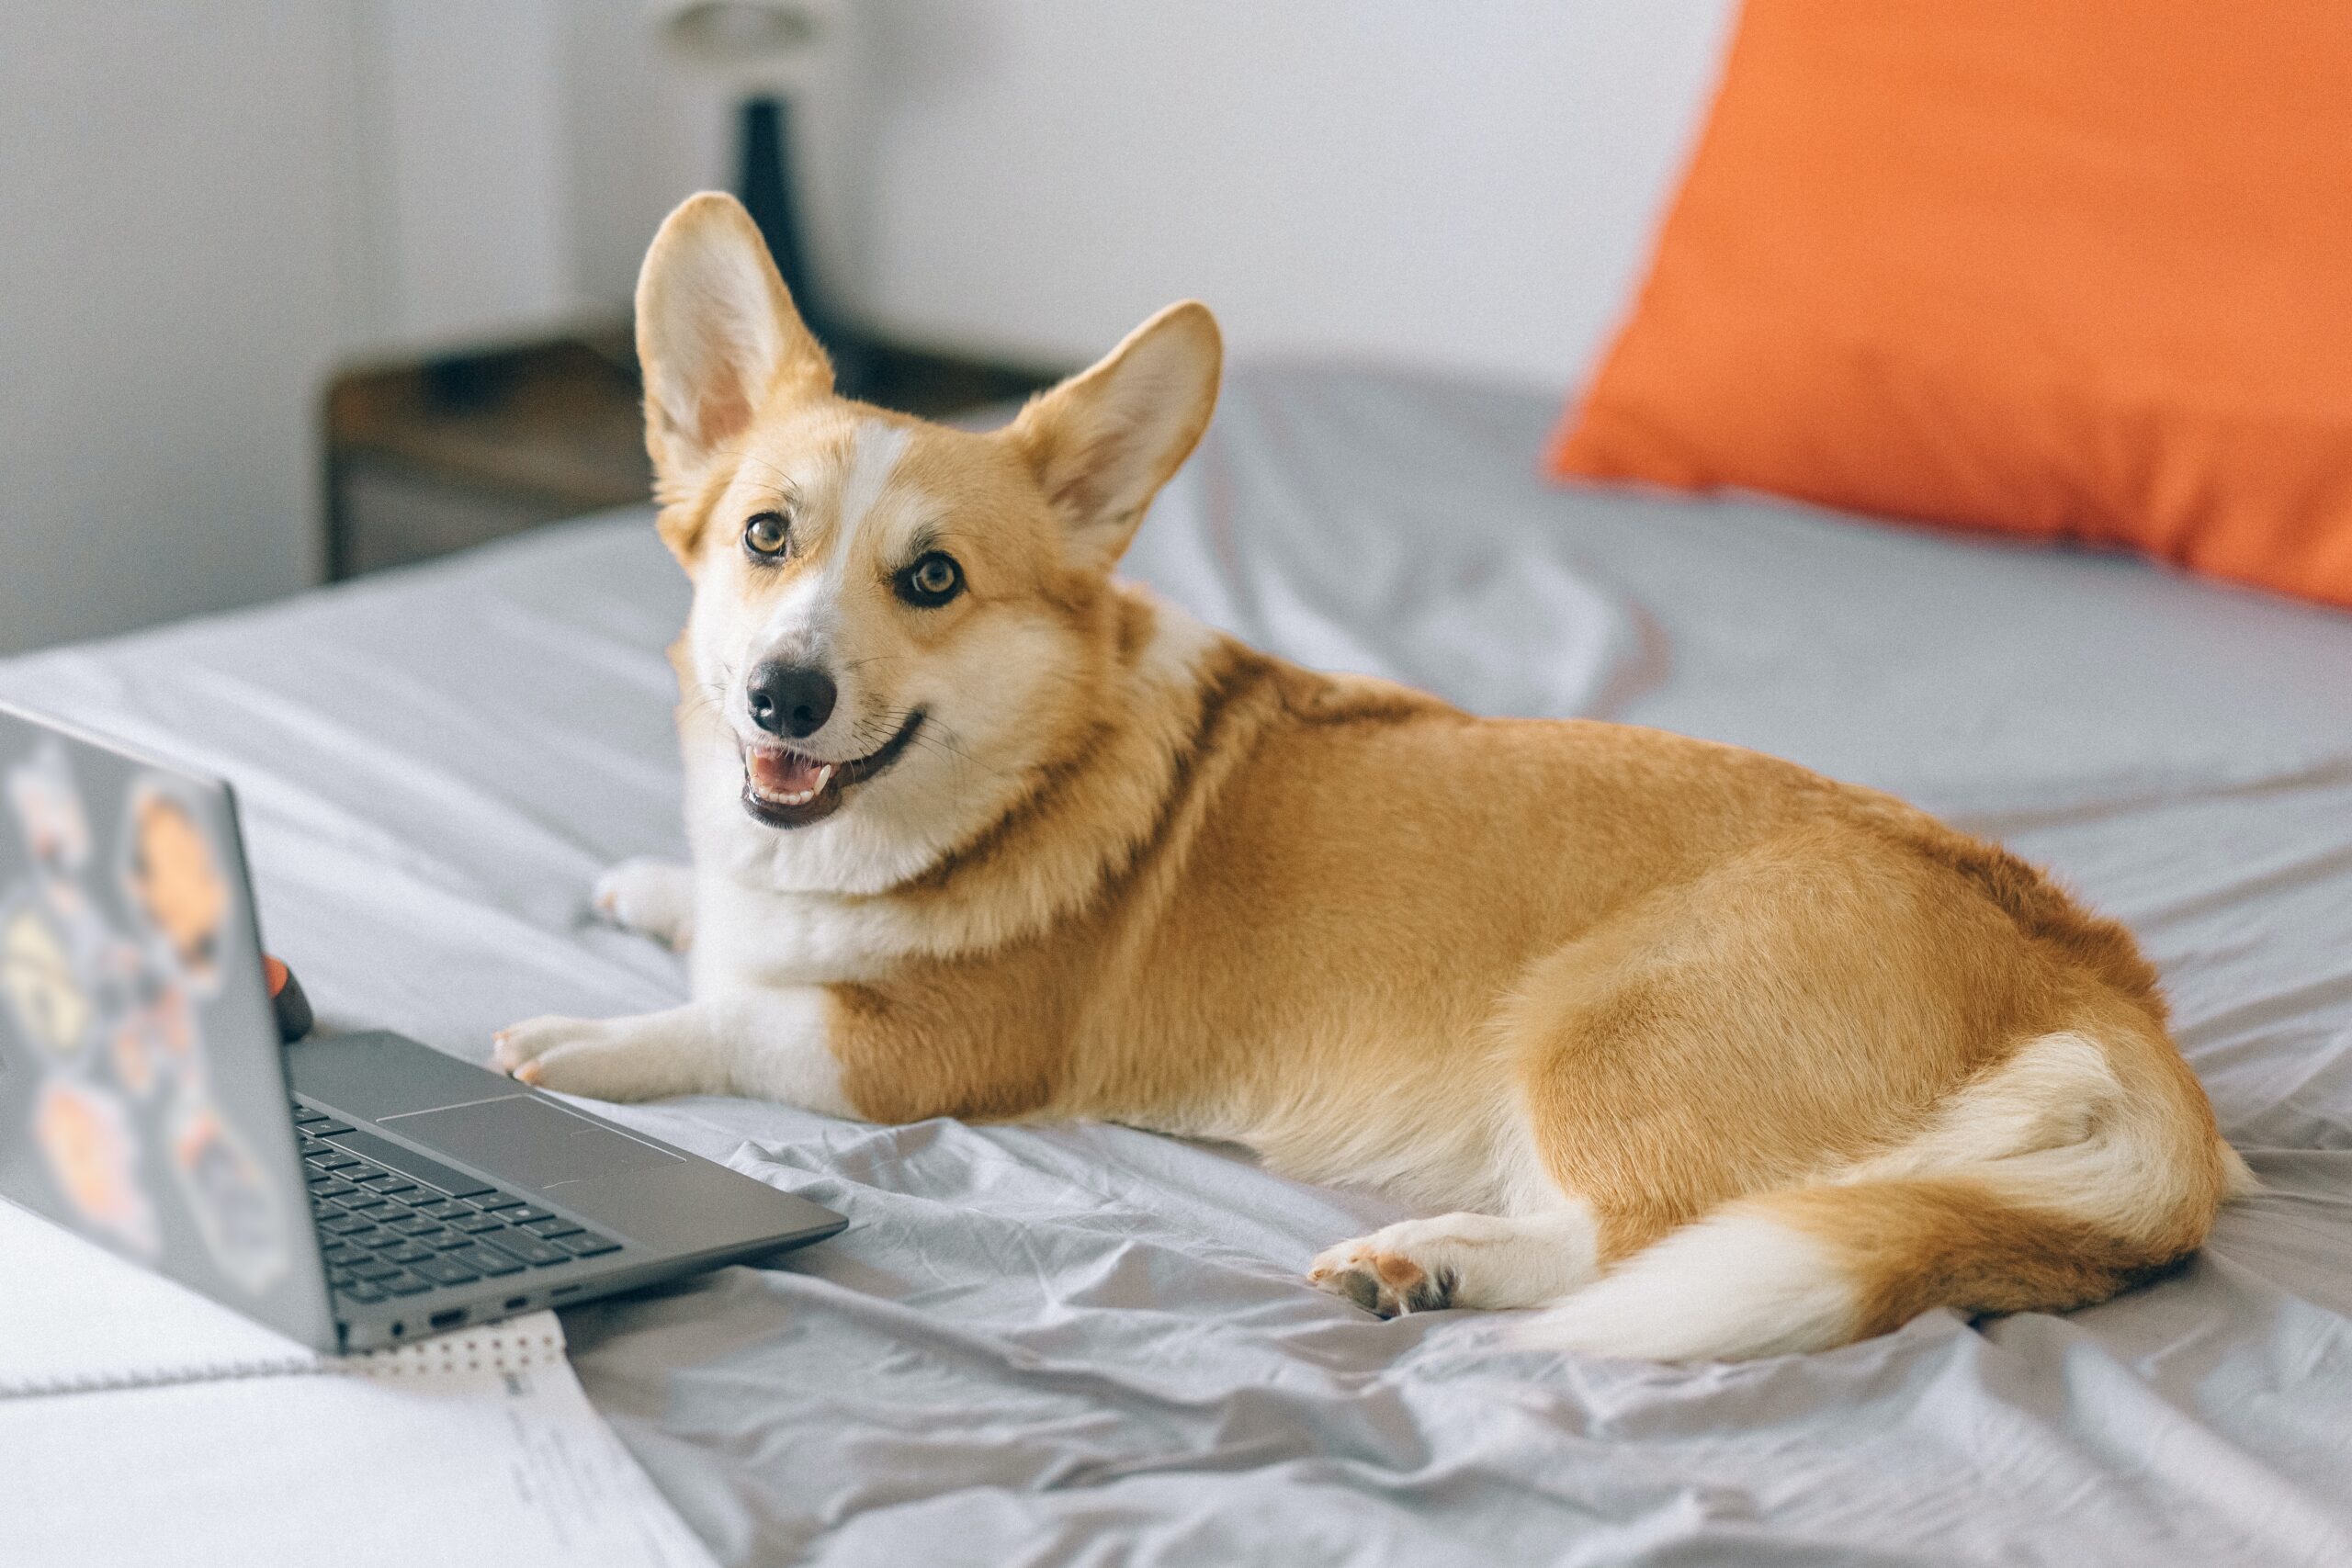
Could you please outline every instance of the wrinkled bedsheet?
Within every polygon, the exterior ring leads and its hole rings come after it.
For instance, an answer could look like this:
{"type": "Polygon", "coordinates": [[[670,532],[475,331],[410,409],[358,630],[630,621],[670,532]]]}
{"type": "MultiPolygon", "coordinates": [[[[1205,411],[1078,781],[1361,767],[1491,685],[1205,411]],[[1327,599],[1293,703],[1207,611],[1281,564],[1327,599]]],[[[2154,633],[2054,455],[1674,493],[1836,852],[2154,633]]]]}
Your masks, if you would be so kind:
{"type": "MultiPolygon", "coordinates": [[[[1730,739],[1910,796],[2043,863],[2138,931],[2165,974],[2187,1051],[2268,1190],[2226,1213],[2209,1248],[2175,1276],[2095,1310],[1969,1324],[1946,1313],[1837,1353],[1679,1370],[1509,1349],[1498,1317],[1451,1312],[1382,1323],[1299,1280],[1312,1252],[1401,1213],[1379,1199],[1281,1180],[1236,1153],[1113,1127],[870,1126],[714,1098],[618,1111],[622,1119],[849,1214],[842,1236],[786,1258],[566,1315],[589,1392],[665,1492],[725,1562],[857,1564],[2214,1563],[2352,1563],[2352,616],[2191,581],[2122,558],[2023,549],[1762,504],[1559,491],[1534,474],[1552,398],[1366,372],[1277,366],[1237,372],[1212,438],[1148,521],[1131,567],[1206,616],[1294,658],[1410,680],[1484,712],[1607,716],[1730,739]]],[[[678,959],[585,917],[590,878],[618,857],[681,850],[664,647],[683,617],[686,586],[635,512],[254,611],[0,664],[0,691],[221,772],[240,787],[268,940],[300,970],[329,1027],[388,1026],[480,1059],[493,1028],[532,1013],[648,1010],[684,995],[678,959]]]]}

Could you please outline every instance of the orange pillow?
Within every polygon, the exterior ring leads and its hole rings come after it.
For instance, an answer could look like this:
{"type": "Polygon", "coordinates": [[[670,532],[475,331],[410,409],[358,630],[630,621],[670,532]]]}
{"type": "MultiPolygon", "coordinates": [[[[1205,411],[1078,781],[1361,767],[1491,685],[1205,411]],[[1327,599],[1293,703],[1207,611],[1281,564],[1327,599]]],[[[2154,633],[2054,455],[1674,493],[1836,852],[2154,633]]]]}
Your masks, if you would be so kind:
{"type": "Polygon", "coordinates": [[[1764,491],[1856,511],[2138,549],[2201,571],[2352,607],[2352,3],[2308,0],[1748,0],[1718,98],[1633,315],[1549,455],[1558,475],[1764,491]]]}

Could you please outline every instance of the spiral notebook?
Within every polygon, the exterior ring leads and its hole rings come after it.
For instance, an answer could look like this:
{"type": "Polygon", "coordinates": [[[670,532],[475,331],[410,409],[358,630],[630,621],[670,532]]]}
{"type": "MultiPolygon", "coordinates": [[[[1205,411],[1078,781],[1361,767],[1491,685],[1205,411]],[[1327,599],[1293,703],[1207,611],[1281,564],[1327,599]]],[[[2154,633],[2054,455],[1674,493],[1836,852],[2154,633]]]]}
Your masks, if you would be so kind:
{"type": "Polygon", "coordinates": [[[707,1568],[711,1560],[589,1404],[567,1360],[560,1324],[548,1312],[363,1357],[326,1358],[13,1205],[0,1201],[0,1469],[8,1491],[0,1565],[335,1564],[495,1563],[502,1568],[707,1568]]]}

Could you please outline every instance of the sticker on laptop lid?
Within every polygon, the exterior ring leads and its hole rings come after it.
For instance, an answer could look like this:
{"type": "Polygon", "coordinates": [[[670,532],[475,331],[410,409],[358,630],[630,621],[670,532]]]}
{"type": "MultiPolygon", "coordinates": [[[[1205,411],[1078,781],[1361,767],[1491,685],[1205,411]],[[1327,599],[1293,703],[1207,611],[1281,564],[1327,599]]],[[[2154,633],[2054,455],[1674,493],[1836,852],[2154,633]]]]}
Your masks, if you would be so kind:
{"type": "Polygon", "coordinates": [[[184,1106],[175,1119],[171,1142],[173,1162],[179,1182],[216,1263],[256,1294],[285,1272],[288,1262],[282,1215],[275,1194],[252,1153],[207,1103],[193,1101],[184,1106]]]}
{"type": "Polygon", "coordinates": [[[139,1145],[120,1100],[97,1087],[61,1077],[43,1084],[35,1103],[34,1135],[59,1190],[78,1215],[135,1253],[153,1258],[159,1251],[162,1238],[154,1210],[138,1178],[139,1145]]]}

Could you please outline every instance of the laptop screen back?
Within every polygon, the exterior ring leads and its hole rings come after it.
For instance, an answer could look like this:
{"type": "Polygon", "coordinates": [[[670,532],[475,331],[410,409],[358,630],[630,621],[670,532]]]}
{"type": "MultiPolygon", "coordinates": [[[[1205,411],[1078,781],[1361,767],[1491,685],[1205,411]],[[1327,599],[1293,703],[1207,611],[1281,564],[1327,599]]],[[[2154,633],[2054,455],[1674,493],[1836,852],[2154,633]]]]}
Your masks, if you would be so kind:
{"type": "Polygon", "coordinates": [[[334,1348],[334,1329],[293,1140],[284,1076],[233,808],[226,787],[0,706],[0,1193],[311,1345],[334,1348]]]}

